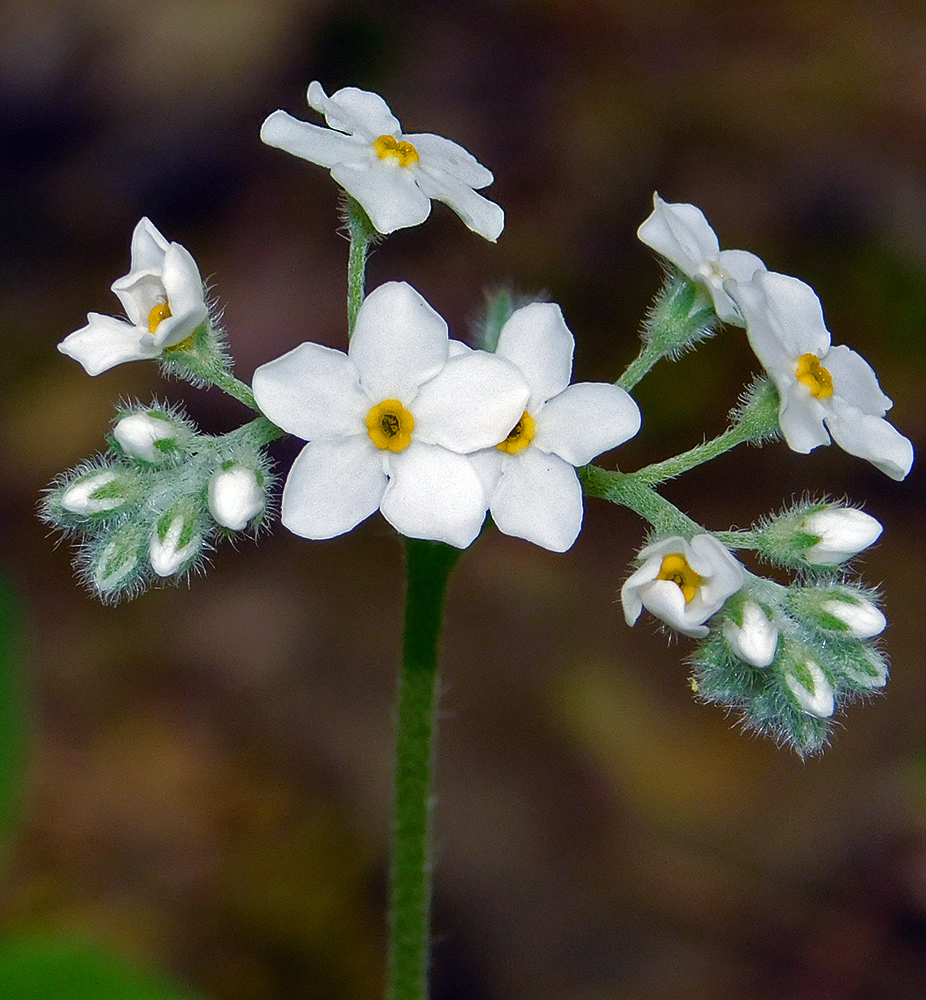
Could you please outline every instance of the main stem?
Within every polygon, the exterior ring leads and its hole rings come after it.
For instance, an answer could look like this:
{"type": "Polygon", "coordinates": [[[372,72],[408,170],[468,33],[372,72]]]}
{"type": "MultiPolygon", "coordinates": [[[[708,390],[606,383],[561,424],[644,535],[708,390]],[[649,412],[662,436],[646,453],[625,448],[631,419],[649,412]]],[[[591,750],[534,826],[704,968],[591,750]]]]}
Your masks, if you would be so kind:
{"type": "Polygon", "coordinates": [[[407,583],[402,668],[400,680],[395,765],[393,849],[390,882],[388,1000],[426,1000],[428,995],[429,939],[431,888],[430,838],[433,759],[438,691],[438,649],[442,624],[444,601],[451,571],[462,551],[438,542],[405,539],[407,583]]]}

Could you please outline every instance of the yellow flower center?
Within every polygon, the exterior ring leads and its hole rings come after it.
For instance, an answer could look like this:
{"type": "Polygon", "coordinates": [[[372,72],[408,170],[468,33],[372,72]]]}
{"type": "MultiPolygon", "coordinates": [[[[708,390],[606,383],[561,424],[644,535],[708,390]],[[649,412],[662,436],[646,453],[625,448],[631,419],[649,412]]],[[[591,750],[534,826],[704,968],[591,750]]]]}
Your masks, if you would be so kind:
{"type": "Polygon", "coordinates": [[[690,603],[694,598],[698,588],[703,582],[703,578],[692,569],[683,555],[679,554],[669,554],[663,559],[658,579],[670,581],[676,584],[683,593],[686,603],[690,603]]]}
{"type": "Polygon", "coordinates": [[[798,360],[796,371],[797,380],[809,388],[813,397],[817,399],[828,399],[834,392],[832,377],[829,371],[821,365],[819,359],[810,352],[801,356],[798,360]]]}
{"type": "Polygon", "coordinates": [[[414,423],[413,415],[396,399],[387,399],[370,409],[365,419],[369,437],[378,448],[395,452],[401,452],[410,444],[414,423]]]}
{"type": "Polygon", "coordinates": [[[505,440],[497,445],[497,449],[512,455],[518,454],[529,446],[535,434],[535,421],[526,410],[519,421],[508,435],[505,440]]]}
{"type": "Polygon", "coordinates": [[[408,167],[419,161],[419,155],[414,145],[406,141],[397,141],[392,135],[383,135],[374,141],[373,147],[380,159],[395,159],[401,167],[408,167]]]}
{"type": "Polygon", "coordinates": [[[153,334],[161,322],[172,315],[168,302],[165,301],[154,306],[149,313],[148,319],[149,331],[153,334]]]}

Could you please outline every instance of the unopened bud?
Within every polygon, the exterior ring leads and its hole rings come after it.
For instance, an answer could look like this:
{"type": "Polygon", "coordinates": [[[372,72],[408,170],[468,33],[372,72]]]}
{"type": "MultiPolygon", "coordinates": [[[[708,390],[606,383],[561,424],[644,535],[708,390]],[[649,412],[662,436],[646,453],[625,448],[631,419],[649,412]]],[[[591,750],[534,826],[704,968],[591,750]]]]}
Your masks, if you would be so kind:
{"type": "Polygon", "coordinates": [[[804,560],[812,565],[835,566],[851,558],[874,543],[883,531],[882,527],[876,519],[858,509],[846,507],[830,507],[806,517],[801,525],[802,532],[819,539],[816,543],[805,549],[801,554],[804,560]]]}
{"type": "Polygon", "coordinates": [[[262,474],[251,468],[238,464],[233,464],[213,474],[208,484],[208,507],[214,519],[220,526],[237,531],[242,530],[265,509],[266,498],[262,474]]]}
{"type": "Polygon", "coordinates": [[[834,690],[820,666],[811,659],[806,659],[787,668],[784,676],[787,685],[804,712],[818,718],[828,718],[833,714],[835,707],[834,690]]]}
{"type": "Polygon", "coordinates": [[[768,667],[774,661],[778,643],[778,629],[762,606],[750,600],[745,600],[741,610],[741,623],[739,624],[731,617],[726,619],[723,624],[723,634],[731,650],[740,660],[759,668],[768,667]]]}
{"type": "Polygon", "coordinates": [[[186,518],[181,514],[166,514],[159,522],[151,539],[149,549],[149,558],[152,570],[158,577],[168,577],[176,575],[188,567],[201,548],[202,540],[194,522],[186,518]]]}
{"type": "Polygon", "coordinates": [[[112,469],[105,469],[78,479],[65,489],[60,499],[61,508],[70,513],[88,515],[96,514],[113,510],[123,505],[127,498],[127,492],[122,486],[118,473],[112,469]]]}
{"type": "Polygon", "coordinates": [[[151,411],[131,413],[121,418],[116,424],[113,430],[113,439],[127,456],[152,464],[162,463],[173,452],[177,450],[177,437],[181,427],[167,414],[155,410],[151,411]]]}
{"type": "Polygon", "coordinates": [[[821,605],[821,610],[836,619],[842,626],[846,635],[858,639],[869,639],[882,633],[888,624],[884,615],[872,602],[859,598],[852,599],[837,599],[825,601],[821,605]]]}

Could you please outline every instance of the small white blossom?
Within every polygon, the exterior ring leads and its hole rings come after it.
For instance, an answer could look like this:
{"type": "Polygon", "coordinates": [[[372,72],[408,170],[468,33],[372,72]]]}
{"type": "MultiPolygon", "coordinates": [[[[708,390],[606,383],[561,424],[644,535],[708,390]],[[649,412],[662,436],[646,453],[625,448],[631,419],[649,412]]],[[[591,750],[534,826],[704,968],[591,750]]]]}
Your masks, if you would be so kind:
{"type": "Polygon", "coordinates": [[[129,414],[118,421],[113,430],[113,437],[126,455],[154,464],[162,461],[165,457],[164,443],[177,439],[177,428],[169,419],[148,413],[137,412],[129,414]]]}
{"type": "Polygon", "coordinates": [[[803,711],[810,715],[820,718],[828,718],[833,714],[835,707],[834,690],[820,666],[809,658],[797,667],[786,670],[784,677],[789,688],[794,695],[803,711]]]}
{"type": "Polygon", "coordinates": [[[125,362],[158,357],[165,348],[175,346],[190,337],[206,320],[208,313],[201,276],[193,258],[181,244],[168,242],[146,217],[136,225],[132,239],[130,272],[110,286],[125,308],[128,321],[89,312],[87,325],[66,337],[58,346],[59,351],[77,360],[91,376],[125,362]]]}
{"type": "Polygon", "coordinates": [[[236,531],[244,530],[250,521],[264,510],[266,499],[265,491],[253,469],[240,464],[235,464],[213,474],[209,480],[207,495],[209,511],[220,526],[236,531]]]}
{"type": "Polygon", "coordinates": [[[181,514],[172,519],[163,535],[156,529],[149,545],[149,559],[153,572],[160,577],[174,576],[185,568],[199,551],[202,541],[201,537],[195,533],[185,544],[180,544],[182,539],[186,522],[181,514]]]}
{"type": "Polygon", "coordinates": [[[858,509],[846,507],[831,507],[815,513],[806,518],[801,525],[802,531],[819,539],[816,543],[803,551],[802,556],[810,564],[822,566],[839,565],[870,546],[879,538],[883,530],[881,524],[873,517],[858,509]]]}
{"type": "Polygon", "coordinates": [[[562,552],[571,547],[580,531],[583,517],[582,488],[574,469],[631,438],[639,430],[641,418],[637,405],[625,391],[610,383],[582,383],[570,385],[575,341],[557,305],[550,303],[534,303],[515,311],[501,329],[495,354],[519,367],[531,391],[525,410],[511,432],[494,447],[472,456],[489,496],[489,509],[496,526],[504,533],[528,540],[553,551],[562,552]]]}
{"type": "Polygon", "coordinates": [[[111,470],[104,470],[95,474],[79,479],[68,487],[61,496],[60,502],[63,509],[71,513],[91,515],[115,509],[125,502],[125,496],[107,495],[98,498],[93,495],[116,481],[118,475],[111,470]]]}
{"type": "Polygon", "coordinates": [[[643,607],[679,631],[697,638],[705,637],[709,630],[704,623],[723,606],[727,599],[742,587],[744,580],[744,568],[714,536],[702,533],[689,540],[673,535],[646,547],[638,554],[643,563],[624,584],[621,595],[626,620],[631,627],[637,620],[643,607]]]}
{"type": "Polygon", "coordinates": [[[779,422],[787,443],[795,452],[806,453],[833,440],[848,453],[867,460],[895,480],[905,479],[913,463],[912,443],[883,418],[893,402],[881,391],[875,372],[858,354],[844,346],[832,347],[819,299],[811,287],[796,278],[772,272],[758,272],[751,282],[739,283],[732,291],[747,323],[747,335],[756,354],[778,388],[780,399],[779,422]]]}
{"type": "Polygon", "coordinates": [[[666,202],[654,193],[654,210],[638,229],[638,238],[668,260],[692,280],[704,286],[712,298],[717,315],[725,322],[743,327],[744,322],[736,303],[731,296],[729,283],[749,281],[757,271],[766,270],[763,261],[751,252],[736,250],[720,251],[717,237],[701,210],[692,204],[666,202]]]}
{"type": "Polygon", "coordinates": [[[775,659],[778,642],[778,628],[760,605],[748,599],[742,607],[742,624],[738,625],[729,617],[723,624],[723,634],[732,652],[740,659],[758,668],[768,667],[775,659]]]}
{"type": "Polygon", "coordinates": [[[823,602],[820,606],[821,610],[833,616],[846,626],[846,631],[839,633],[858,639],[869,639],[881,634],[887,626],[886,618],[879,608],[869,601],[856,597],[850,601],[836,599],[823,602]]]}
{"type": "Polygon", "coordinates": [[[294,534],[313,539],[331,538],[350,530],[378,509],[401,535],[445,542],[463,549],[478,535],[487,509],[486,493],[468,455],[502,441],[524,410],[530,392],[516,366],[487,352],[451,348],[446,323],[409,284],[392,282],[375,289],[362,303],[347,354],[312,343],[304,343],[283,357],[257,368],[252,385],[259,407],[273,423],[308,442],[291,467],[282,497],[282,521],[294,534]]]}
{"type": "Polygon", "coordinates": [[[340,89],[329,98],[318,81],[308,87],[307,100],[312,108],[324,114],[329,128],[303,122],[281,110],[271,113],[260,129],[263,142],[330,169],[331,177],[362,205],[374,227],[382,234],[423,223],[430,213],[432,198],[448,205],[471,230],[494,242],[504,227],[503,209],[475,192],[493,182],[493,174],[457,143],[432,134],[403,134],[400,124],[381,97],[371,92],[352,87],[340,89]]]}

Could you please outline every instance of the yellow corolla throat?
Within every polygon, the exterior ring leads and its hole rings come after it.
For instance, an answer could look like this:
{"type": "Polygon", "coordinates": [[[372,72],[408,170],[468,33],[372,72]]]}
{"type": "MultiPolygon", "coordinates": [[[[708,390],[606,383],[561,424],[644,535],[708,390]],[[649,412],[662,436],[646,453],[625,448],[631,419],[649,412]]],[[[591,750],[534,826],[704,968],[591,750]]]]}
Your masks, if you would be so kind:
{"type": "Polygon", "coordinates": [[[165,301],[154,306],[149,313],[148,320],[149,331],[153,334],[161,322],[172,315],[168,302],[165,301]]]}
{"type": "Polygon", "coordinates": [[[374,141],[373,147],[380,159],[395,159],[401,167],[409,167],[419,161],[419,155],[414,145],[407,141],[397,141],[392,135],[382,135],[374,141]]]}
{"type": "Polygon", "coordinates": [[[833,395],[834,390],[832,377],[829,371],[821,365],[819,359],[811,353],[803,354],[798,360],[796,371],[796,379],[809,388],[812,396],[817,399],[826,399],[833,395]]]}
{"type": "Polygon", "coordinates": [[[683,555],[679,554],[670,554],[663,559],[660,571],[657,578],[675,583],[683,593],[686,603],[690,603],[695,596],[698,588],[703,582],[703,578],[692,569],[683,555]]]}
{"type": "Polygon", "coordinates": [[[415,424],[412,413],[405,408],[399,400],[387,399],[370,409],[365,419],[369,437],[377,448],[394,452],[402,452],[410,443],[415,424]]]}
{"type": "Polygon", "coordinates": [[[536,429],[534,420],[526,410],[506,439],[496,446],[498,450],[514,455],[519,453],[529,446],[535,434],[536,429]]]}

